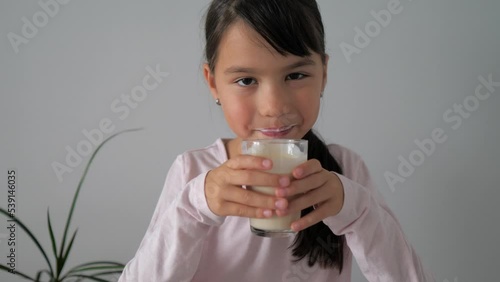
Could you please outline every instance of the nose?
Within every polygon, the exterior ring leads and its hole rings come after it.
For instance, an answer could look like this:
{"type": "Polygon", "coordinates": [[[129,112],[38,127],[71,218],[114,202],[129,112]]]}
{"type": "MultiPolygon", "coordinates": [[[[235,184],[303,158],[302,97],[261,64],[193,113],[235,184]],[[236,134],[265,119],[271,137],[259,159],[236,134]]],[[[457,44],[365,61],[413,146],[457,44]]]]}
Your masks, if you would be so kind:
{"type": "Polygon", "coordinates": [[[258,94],[258,107],[259,111],[262,116],[271,117],[277,117],[281,116],[290,112],[291,106],[291,94],[283,86],[277,85],[269,85],[266,87],[262,87],[258,94]]]}

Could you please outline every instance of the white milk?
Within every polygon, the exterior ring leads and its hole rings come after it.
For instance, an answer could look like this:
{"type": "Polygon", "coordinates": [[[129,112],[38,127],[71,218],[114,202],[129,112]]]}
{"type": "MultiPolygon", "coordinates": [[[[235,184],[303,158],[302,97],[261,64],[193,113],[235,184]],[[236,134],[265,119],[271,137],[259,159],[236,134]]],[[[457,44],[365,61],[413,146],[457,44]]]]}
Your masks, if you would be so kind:
{"type": "MultiPolygon", "coordinates": [[[[293,169],[299,165],[307,161],[307,149],[305,152],[301,152],[297,146],[293,144],[266,144],[265,147],[260,144],[254,144],[247,152],[248,154],[265,157],[271,159],[273,162],[273,168],[267,172],[279,174],[291,175],[293,169]]],[[[270,231],[280,231],[289,230],[292,222],[300,218],[300,211],[293,214],[279,217],[275,215],[273,217],[261,219],[255,218],[250,218],[250,225],[255,228],[270,231]]],[[[246,188],[255,191],[271,195],[275,195],[275,187],[255,186],[246,188]]]]}

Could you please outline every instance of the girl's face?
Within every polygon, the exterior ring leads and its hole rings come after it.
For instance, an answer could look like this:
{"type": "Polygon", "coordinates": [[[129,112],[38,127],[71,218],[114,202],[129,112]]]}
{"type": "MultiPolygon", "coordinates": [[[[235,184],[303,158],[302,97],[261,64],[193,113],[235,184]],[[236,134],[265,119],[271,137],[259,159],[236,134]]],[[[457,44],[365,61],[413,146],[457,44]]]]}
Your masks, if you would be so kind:
{"type": "Polygon", "coordinates": [[[309,57],[300,57],[292,55],[283,56],[277,52],[256,32],[250,27],[241,21],[237,21],[228,28],[221,40],[218,50],[218,58],[215,64],[215,71],[211,72],[208,65],[204,65],[204,74],[214,99],[220,99],[225,118],[230,128],[237,136],[236,140],[247,139],[262,139],[277,138],[300,139],[312,128],[318,116],[320,105],[320,95],[325,87],[327,74],[327,65],[322,62],[319,54],[315,53],[309,57]]]}

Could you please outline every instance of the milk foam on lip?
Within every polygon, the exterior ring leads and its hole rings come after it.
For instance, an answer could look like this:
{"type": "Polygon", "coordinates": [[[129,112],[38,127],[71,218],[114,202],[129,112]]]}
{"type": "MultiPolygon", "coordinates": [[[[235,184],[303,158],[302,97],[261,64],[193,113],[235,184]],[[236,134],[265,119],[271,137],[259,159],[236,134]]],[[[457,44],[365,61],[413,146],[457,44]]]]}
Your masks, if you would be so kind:
{"type": "Polygon", "coordinates": [[[275,133],[284,131],[288,130],[297,124],[293,124],[291,125],[285,126],[278,128],[257,128],[257,130],[265,132],[271,132],[275,133]]]}

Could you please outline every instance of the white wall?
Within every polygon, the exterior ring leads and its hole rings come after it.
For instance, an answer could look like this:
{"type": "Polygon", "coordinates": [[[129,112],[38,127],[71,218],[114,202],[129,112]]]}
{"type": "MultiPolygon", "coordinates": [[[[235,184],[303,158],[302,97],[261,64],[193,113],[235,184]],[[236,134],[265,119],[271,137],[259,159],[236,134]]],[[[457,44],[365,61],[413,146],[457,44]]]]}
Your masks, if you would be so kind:
{"type": "MultiPolygon", "coordinates": [[[[0,207],[7,207],[7,171],[14,167],[17,171],[16,214],[40,237],[47,252],[51,253],[46,223],[46,210],[49,205],[56,234],[60,238],[72,196],[85,166],[83,162],[59,181],[52,167],[54,161],[65,165],[66,146],[73,148],[86,139],[81,131],[97,129],[102,119],[109,119],[115,131],[144,126],[144,131],[123,134],[106,145],[96,159],[81,192],[71,230],[78,226],[79,231],[69,265],[102,259],[126,262],[133,256],[148,225],[168,169],[175,156],[185,150],[209,145],[219,136],[233,136],[225,124],[222,114],[211,98],[201,75],[202,51],[202,16],[209,1],[70,1],[49,17],[46,25],[31,33],[17,48],[8,40],[12,33],[23,36],[24,17],[32,24],[34,15],[43,21],[42,8],[37,1],[0,1],[0,125],[1,133],[0,162],[0,207]],[[110,107],[122,94],[129,95],[135,86],[141,85],[149,67],[157,67],[170,74],[125,116],[110,107]]],[[[465,110],[466,119],[452,112],[453,123],[442,118],[447,110],[466,101],[470,110],[473,105],[475,89],[480,83],[479,76],[500,81],[499,1],[489,0],[400,1],[398,12],[364,47],[348,58],[341,50],[341,44],[355,45],[355,26],[364,29],[374,19],[370,12],[385,9],[391,1],[322,1],[320,3],[327,35],[328,51],[332,57],[329,67],[329,81],[317,127],[326,140],[349,146],[364,157],[379,188],[398,217],[409,240],[438,281],[495,281],[498,264],[499,213],[495,208],[500,195],[497,182],[500,151],[497,147],[500,135],[499,115],[500,87],[471,111],[465,110]],[[407,159],[419,150],[414,141],[432,138],[432,131],[440,128],[447,138],[401,183],[396,183],[392,190],[383,175],[388,172],[398,174],[399,156],[407,159]]],[[[17,270],[33,274],[45,264],[35,247],[21,231],[17,230],[17,270]]],[[[0,262],[5,264],[8,253],[6,219],[0,219],[0,262]]],[[[0,273],[0,281],[20,281],[5,273],[0,273]]],[[[366,281],[355,267],[352,281],[366,281]]]]}

